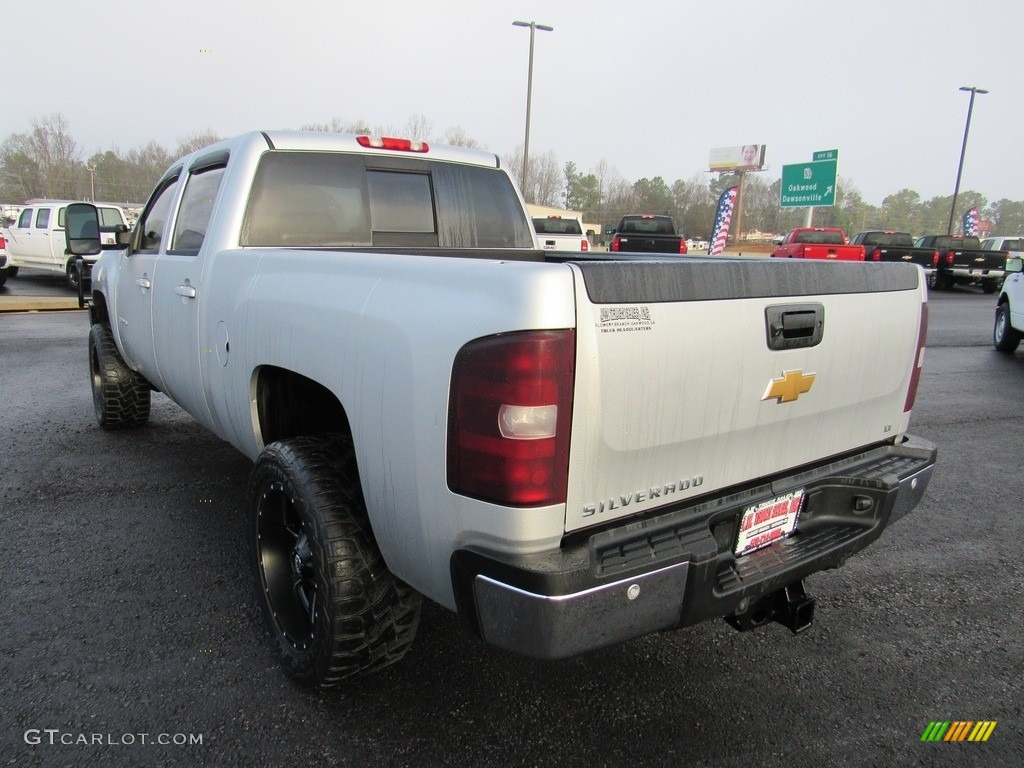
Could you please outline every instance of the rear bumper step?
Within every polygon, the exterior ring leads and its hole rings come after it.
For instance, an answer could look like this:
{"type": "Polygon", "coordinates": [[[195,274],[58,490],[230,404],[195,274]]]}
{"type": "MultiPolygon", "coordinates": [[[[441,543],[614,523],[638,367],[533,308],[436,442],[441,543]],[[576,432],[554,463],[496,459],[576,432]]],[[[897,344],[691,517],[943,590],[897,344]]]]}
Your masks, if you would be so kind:
{"type": "Polygon", "coordinates": [[[557,553],[516,557],[467,547],[452,556],[452,576],[460,615],[489,643],[533,658],[564,658],[657,631],[676,628],[723,616],[743,630],[776,620],[798,633],[811,625],[815,601],[804,593],[802,580],[814,572],[837,567],[880,536],[885,527],[909,513],[923,497],[936,460],[934,445],[910,436],[900,446],[881,446],[747,488],[640,519],[617,521],[607,528],[567,539],[557,553]],[[737,558],[732,553],[743,508],[798,488],[805,489],[805,504],[795,534],[766,548],[737,558]]]}

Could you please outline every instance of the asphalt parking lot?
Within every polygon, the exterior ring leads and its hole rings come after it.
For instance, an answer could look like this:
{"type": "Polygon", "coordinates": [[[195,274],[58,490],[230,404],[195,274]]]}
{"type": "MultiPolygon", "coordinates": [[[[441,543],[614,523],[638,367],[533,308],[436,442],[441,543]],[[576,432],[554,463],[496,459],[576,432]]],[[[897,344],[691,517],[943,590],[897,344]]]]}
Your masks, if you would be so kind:
{"type": "Polygon", "coordinates": [[[1024,477],[1024,348],[1009,357],[991,349],[993,297],[964,289],[932,296],[928,348],[911,431],[939,445],[939,463],[922,505],[841,569],[811,577],[805,586],[818,599],[815,625],[797,637],[777,624],[741,635],[721,621],[638,640],[565,662],[535,663],[486,646],[464,633],[448,612],[428,604],[413,649],[401,663],[330,694],[310,694],[294,686],[276,667],[259,614],[246,561],[243,528],[249,462],[161,396],[155,396],[151,423],[140,430],[110,434],[95,426],[87,378],[84,312],[0,314],[0,457],[0,561],[6,609],[0,648],[0,761],[7,765],[416,766],[826,766],[963,765],[1018,766],[1024,743],[1024,615],[1021,611],[1024,477]],[[931,721],[996,721],[985,743],[925,743],[920,739],[931,721]]]}

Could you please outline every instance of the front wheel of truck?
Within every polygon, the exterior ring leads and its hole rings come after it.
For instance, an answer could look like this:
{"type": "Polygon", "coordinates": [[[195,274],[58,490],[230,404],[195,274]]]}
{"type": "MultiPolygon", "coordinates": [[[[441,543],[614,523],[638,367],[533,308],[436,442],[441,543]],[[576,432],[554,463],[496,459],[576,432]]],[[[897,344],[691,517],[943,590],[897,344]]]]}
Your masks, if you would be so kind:
{"type": "Polygon", "coordinates": [[[291,678],[308,687],[329,688],[349,677],[370,673],[401,659],[412,644],[419,622],[421,598],[416,591],[391,574],[373,538],[359,484],[354,452],[349,440],[302,437],[268,444],[256,461],[250,479],[250,553],[259,603],[267,626],[273,638],[277,657],[291,678]]]}
{"type": "Polygon", "coordinates": [[[1009,304],[1003,302],[997,306],[993,334],[993,340],[995,349],[1002,352],[1012,353],[1016,350],[1021,340],[1022,334],[1010,324],[1009,304]]]}
{"type": "Polygon", "coordinates": [[[142,376],[128,366],[119,353],[109,326],[97,323],[92,325],[89,335],[89,354],[90,376],[95,415],[100,426],[107,429],[141,426],[148,421],[150,414],[150,385],[142,376]]]}

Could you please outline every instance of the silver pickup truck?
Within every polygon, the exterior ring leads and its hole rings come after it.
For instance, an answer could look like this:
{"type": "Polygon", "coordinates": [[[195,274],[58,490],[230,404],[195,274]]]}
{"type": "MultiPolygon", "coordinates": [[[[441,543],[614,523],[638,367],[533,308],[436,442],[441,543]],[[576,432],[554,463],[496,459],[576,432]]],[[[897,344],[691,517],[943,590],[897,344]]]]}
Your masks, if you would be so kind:
{"type": "MultiPolygon", "coordinates": [[[[744,630],[775,620],[799,632],[811,623],[814,605],[802,580],[864,548],[922,499],[937,450],[906,433],[921,370],[927,314],[926,290],[917,266],[555,252],[539,249],[520,194],[494,155],[397,139],[305,133],[250,132],[176,161],[160,181],[133,231],[120,236],[122,249],[102,253],[93,272],[89,352],[96,417],[103,428],[140,426],[149,419],[151,390],[160,390],[253,461],[248,528],[256,592],[280,660],[295,680],[322,688],[402,658],[416,633],[422,595],[458,613],[485,642],[532,657],[560,659],[649,633],[722,617],[744,630]]],[[[88,233],[96,213],[89,206],[71,206],[69,232],[88,233]]],[[[67,239],[73,254],[97,253],[99,242],[84,235],[67,239]]]]}

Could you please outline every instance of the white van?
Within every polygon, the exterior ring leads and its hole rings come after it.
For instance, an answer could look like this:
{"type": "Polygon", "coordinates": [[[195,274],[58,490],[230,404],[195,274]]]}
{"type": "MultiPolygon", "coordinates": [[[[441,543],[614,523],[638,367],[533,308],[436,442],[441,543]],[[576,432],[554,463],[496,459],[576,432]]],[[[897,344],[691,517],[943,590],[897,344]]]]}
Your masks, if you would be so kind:
{"type": "MultiPolygon", "coordinates": [[[[64,219],[67,205],[77,201],[63,200],[46,200],[23,208],[16,222],[2,232],[6,245],[9,275],[13,276],[20,267],[39,269],[66,274],[72,287],[77,288],[77,274],[74,268],[75,257],[66,256],[65,247],[64,219]]],[[[121,207],[107,204],[98,204],[101,243],[105,246],[116,246],[116,232],[128,230],[125,212],[121,207]]],[[[90,265],[98,257],[92,256],[85,260],[90,265]]]]}

